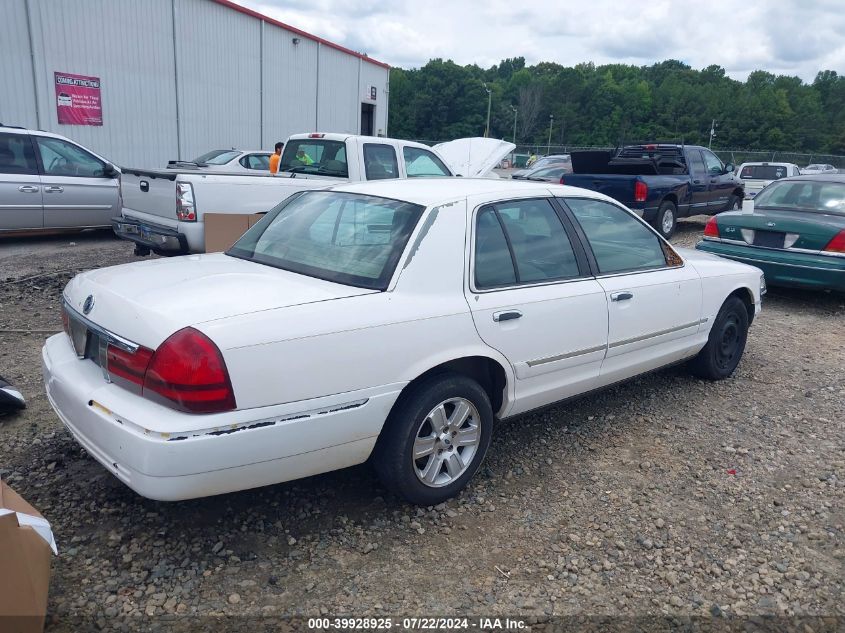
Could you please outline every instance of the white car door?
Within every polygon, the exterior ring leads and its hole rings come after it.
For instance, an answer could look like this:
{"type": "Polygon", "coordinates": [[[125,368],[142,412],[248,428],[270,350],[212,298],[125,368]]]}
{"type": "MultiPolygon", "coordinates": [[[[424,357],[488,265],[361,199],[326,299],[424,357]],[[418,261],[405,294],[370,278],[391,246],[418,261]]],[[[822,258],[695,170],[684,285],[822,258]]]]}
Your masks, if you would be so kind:
{"type": "MultiPolygon", "coordinates": [[[[469,283],[467,287],[467,298],[477,330],[484,341],[508,358],[516,375],[515,404],[508,414],[516,414],[587,391],[595,385],[606,350],[608,319],[605,291],[591,275],[584,250],[573,233],[571,222],[548,197],[497,202],[473,209],[469,283]]],[[[470,200],[470,210],[478,205],[470,200]]]]}
{"type": "Polygon", "coordinates": [[[600,374],[599,385],[606,385],[682,359],[695,350],[697,333],[706,325],[701,321],[702,307],[702,292],[700,276],[691,266],[686,266],[680,256],[649,227],[627,210],[609,202],[585,198],[567,198],[565,202],[583,232],[597,273],[597,280],[605,291],[609,314],[608,349],[600,374]]]}

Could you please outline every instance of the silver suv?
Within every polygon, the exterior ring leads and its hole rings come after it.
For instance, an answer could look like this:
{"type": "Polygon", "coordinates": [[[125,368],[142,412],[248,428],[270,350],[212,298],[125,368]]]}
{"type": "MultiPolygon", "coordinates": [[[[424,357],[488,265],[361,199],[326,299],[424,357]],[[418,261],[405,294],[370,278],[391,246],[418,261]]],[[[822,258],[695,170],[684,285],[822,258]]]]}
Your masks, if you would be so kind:
{"type": "Polygon", "coordinates": [[[119,181],[120,171],[114,164],[60,135],[0,124],[0,233],[44,229],[72,229],[110,227],[112,217],[120,214],[119,195],[119,181]]]}

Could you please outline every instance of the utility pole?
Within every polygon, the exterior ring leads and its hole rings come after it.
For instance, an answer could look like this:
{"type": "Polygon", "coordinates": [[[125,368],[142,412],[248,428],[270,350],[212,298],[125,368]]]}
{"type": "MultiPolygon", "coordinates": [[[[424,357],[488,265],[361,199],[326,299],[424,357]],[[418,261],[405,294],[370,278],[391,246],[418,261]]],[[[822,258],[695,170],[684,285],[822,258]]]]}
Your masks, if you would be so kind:
{"type": "Polygon", "coordinates": [[[554,117],[553,114],[550,114],[550,121],[549,134],[547,148],[547,155],[550,154],[550,146],[552,133],[552,129],[554,117]]]}
{"type": "Polygon", "coordinates": [[[491,112],[492,92],[490,88],[488,88],[487,84],[483,82],[483,86],[486,91],[488,95],[488,101],[487,118],[485,136],[489,138],[490,134],[490,118],[491,112]]]}
{"type": "Polygon", "coordinates": [[[710,136],[709,138],[708,149],[710,149],[712,145],[712,140],[715,135],[716,135],[715,130],[716,122],[714,118],[711,122],[710,136]]]}
{"type": "Polygon", "coordinates": [[[512,105],[511,104],[511,108],[514,114],[514,125],[513,138],[513,142],[516,146],[516,138],[517,122],[517,118],[518,108],[512,105]]]}

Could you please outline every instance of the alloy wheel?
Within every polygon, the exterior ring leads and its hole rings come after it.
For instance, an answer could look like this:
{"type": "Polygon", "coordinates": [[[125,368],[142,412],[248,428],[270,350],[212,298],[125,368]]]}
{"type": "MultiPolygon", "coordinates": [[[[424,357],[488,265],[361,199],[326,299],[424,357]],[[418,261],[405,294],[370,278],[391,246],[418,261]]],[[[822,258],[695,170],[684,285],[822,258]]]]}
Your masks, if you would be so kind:
{"type": "Polygon", "coordinates": [[[451,398],[436,405],[423,420],[418,428],[414,441],[412,459],[415,473],[423,484],[430,487],[441,487],[450,484],[466,472],[472,462],[481,440],[480,416],[472,402],[464,398],[451,398]]]}

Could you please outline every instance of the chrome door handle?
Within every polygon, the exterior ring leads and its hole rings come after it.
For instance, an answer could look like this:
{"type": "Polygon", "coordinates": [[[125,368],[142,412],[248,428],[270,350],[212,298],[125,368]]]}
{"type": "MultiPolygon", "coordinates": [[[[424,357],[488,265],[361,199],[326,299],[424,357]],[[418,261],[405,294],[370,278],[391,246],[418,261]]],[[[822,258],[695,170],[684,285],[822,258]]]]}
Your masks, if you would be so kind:
{"type": "Polygon", "coordinates": [[[28,193],[33,193],[38,192],[39,188],[37,186],[25,185],[24,185],[19,187],[19,191],[21,192],[28,193]]]}
{"type": "Polygon", "coordinates": [[[59,186],[51,186],[43,188],[45,189],[43,190],[48,193],[55,192],[60,193],[64,191],[63,187],[59,186]]]}
{"type": "Polygon", "coordinates": [[[493,321],[498,322],[518,319],[522,317],[522,312],[515,310],[505,311],[497,312],[493,313],[493,321]]]}
{"type": "Polygon", "coordinates": [[[616,302],[629,300],[633,298],[633,293],[628,291],[622,292],[611,293],[611,300],[616,302]]]}

